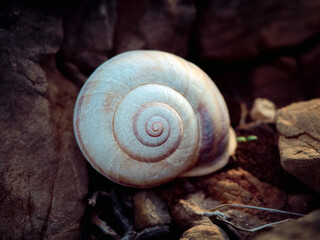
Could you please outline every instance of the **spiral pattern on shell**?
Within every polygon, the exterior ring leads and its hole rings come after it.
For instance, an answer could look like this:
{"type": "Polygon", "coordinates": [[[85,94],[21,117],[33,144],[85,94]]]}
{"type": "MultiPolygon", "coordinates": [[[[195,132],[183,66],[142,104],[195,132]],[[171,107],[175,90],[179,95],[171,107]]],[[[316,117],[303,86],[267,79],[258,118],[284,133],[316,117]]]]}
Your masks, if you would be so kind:
{"type": "Polygon", "coordinates": [[[224,166],[235,147],[234,137],[230,130],[228,113],[224,100],[216,87],[209,77],[195,65],[171,54],[158,51],[144,51],[140,50],[123,53],[109,60],[100,66],[89,78],[79,93],[75,108],[74,121],[75,136],[82,152],[86,158],[96,170],[113,181],[124,185],[138,187],[150,187],[167,182],[178,176],[191,176],[207,174],[224,166]]]}

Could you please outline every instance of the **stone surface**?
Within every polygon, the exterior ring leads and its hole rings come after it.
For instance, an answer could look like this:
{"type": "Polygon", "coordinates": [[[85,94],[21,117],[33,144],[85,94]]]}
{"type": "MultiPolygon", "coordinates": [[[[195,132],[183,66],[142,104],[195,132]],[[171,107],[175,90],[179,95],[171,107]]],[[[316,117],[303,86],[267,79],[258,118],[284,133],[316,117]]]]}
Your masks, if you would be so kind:
{"type": "Polygon", "coordinates": [[[320,3],[317,1],[310,1],[306,2],[301,0],[295,2],[275,0],[269,1],[250,2],[233,0],[226,2],[214,1],[206,0],[200,6],[202,11],[199,23],[199,36],[198,34],[201,55],[206,58],[213,58],[223,60],[234,60],[252,57],[271,50],[298,45],[318,34],[320,27],[320,16],[318,13],[320,10],[320,3]]]}
{"type": "MultiPolygon", "coordinates": [[[[79,239],[80,233],[79,224],[85,208],[82,200],[87,190],[87,181],[86,164],[77,147],[73,134],[72,123],[73,105],[78,89],[55,71],[55,67],[45,67],[46,72],[38,63],[46,57],[56,53],[62,40],[62,23],[60,15],[51,11],[43,11],[32,9],[23,5],[15,4],[1,9],[0,17],[4,19],[1,24],[0,39],[0,130],[0,199],[0,235],[2,239],[79,239]]],[[[47,66],[53,64],[43,63],[47,66]]]]}
{"type": "Polygon", "coordinates": [[[275,117],[276,112],[276,108],[275,104],[271,101],[265,98],[259,98],[255,99],[251,110],[250,111],[250,115],[253,120],[258,120],[263,121],[265,120],[273,122],[275,117]]]}
{"type": "Polygon", "coordinates": [[[307,99],[311,99],[315,97],[316,96],[320,96],[320,83],[319,79],[320,73],[320,44],[318,44],[309,51],[301,56],[299,60],[301,63],[301,68],[300,72],[304,75],[302,76],[303,82],[301,86],[304,90],[304,94],[307,99]]]}
{"type": "Polygon", "coordinates": [[[180,239],[181,240],[229,240],[229,238],[227,234],[219,227],[211,222],[210,219],[205,217],[202,220],[195,222],[193,227],[184,232],[180,239]]]}
{"type": "Polygon", "coordinates": [[[301,81],[303,81],[299,79],[299,73],[298,62],[294,58],[290,57],[279,57],[265,64],[262,64],[253,69],[249,76],[250,81],[252,86],[252,94],[254,98],[266,98],[272,101],[278,106],[283,106],[288,104],[294,101],[298,101],[303,99],[303,92],[301,88],[301,81]]]}
{"type": "Polygon", "coordinates": [[[90,73],[94,70],[102,63],[108,59],[109,53],[112,49],[114,45],[113,39],[116,20],[116,0],[109,1],[99,0],[94,2],[86,1],[76,4],[69,9],[65,15],[63,25],[64,39],[60,53],[64,62],[60,63],[64,73],[72,79],[81,83],[84,83],[90,73]]]}
{"type": "Polygon", "coordinates": [[[171,210],[174,222],[180,226],[184,227],[189,226],[189,227],[195,222],[193,221],[198,221],[202,219],[204,217],[204,213],[215,207],[221,203],[217,201],[215,201],[209,198],[205,198],[205,196],[203,192],[199,192],[192,194],[188,195],[186,199],[180,199],[171,210]]]}
{"type": "Polygon", "coordinates": [[[317,210],[301,218],[296,221],[290,221],[277,226],[270,230],[257,236],[254,240],[267,240],[271,239],[276,240],[293,240],[291,239],[300,240],[311,240],[320,239],[320,210],[317,210]]]}
{"type": "MultiPolygon", "coordinates": [[[[248,172],[238,168],[236,169],[231,169],[204,177],[199,183],[198,187],[205,191],[207,197],[220,202],[223,204],[238,204],[255,206],[260,207],[264,207],[282,210],[291,210],[294,206],[295,202],[289,202],[288,194],[282,190],[267,183],[261,181],[248,172]]],[[[247,229],[261,226],[265,224],[282,220],[288,216],[283,216],[269,212],[258,210],[250,210],[239,207],[235,208],[230,206],[226,206],[218,210],[226,215],[228,220],[238,226],[247,229]]],[[[236,239],[252,239],[256,234],[256,232],[243,232],[231,227],[230,231],[236,236],[236,239]]],[[[304,209],[298,209],[302,212],[312,209],[311,202],[303,202],[306,204],[310,204],[311,205],[301,207],[304,209]]],[[[302,202],[303,196],[297,196],[296,200],[302,202]]],[[[194,206],[193,209],[197,209],[194,206]]]]}
{"type": "Polygon", "coordinates": [[[196,10],[192,0],[176,0],[172,1],[156,2],[144,0],[139,0],[135,2],[128,2],[123,0],[115,1],[117,0],[107,1],[101,0],[92,2],[83,2],[75,5],[66,12],[64,19],[64,32],[65,36],[60,53],[61,58],[60,67],[65,75],[82,85],[91,72],[110,57],[125,51],[141,49],[155,49],[170,52],[185,57],[188,52],[188,45],[191,32],[196,14],[196,10]]]}
{"type": "Polygon", "coordinates": [[[140,191],[135,194],[134,198],[135,214],[134,221],[135,225],[138,229],[142,229],[154,226],[158,224],[167,224],[171,223],[171,217],[168,210],[166,203],[160,198],[157,195],[154,191],[150,190],[140,191]]]}
{"type": "Polygon", "coordinates": [[[299,213],[306,214],[315,209],[311,207],[314,205],[314,201],[316,201],[311,194],[306,194],[297,193],[293,194],[289,194],[288,197],[288,210],[294,212],[299,213]]]}
{"type": "Polygon", "coordinates": [[[144,0],[140,0],[133,2],[129,2],[124,0],[120,0],[118,3],[118,19],[115,38],[115,52],[118,53],[135,49],[155,49],[170,52],[185,57],[188,52],[190,34],[195,21],[196,13],[196,9],[192,0],[153,1],[144,0]]]}
{"type": "Polygon", "coordinates": [[[240,168],[232,169],[212,175],[208,176],[199,183],[202,187],[210,196],[212,198],[223,203],[234,203],[279,209],[284,209],[286,205],[287,201],[287,195],[282,190],[267,183],[259,181],[258,179],[248,172],[240,168]]]}
{"type": "Polygon", "coordinates": [[[281,164],[285,170],[311,187],[320,194],[320,135],[319,131],[320,127],[320,99],[317,99],[309,101],[292,104],[279,110],[278,109],[276,120],[277,129],[280,135],[279,140],[279,147],[281,162],[281,164]]]}

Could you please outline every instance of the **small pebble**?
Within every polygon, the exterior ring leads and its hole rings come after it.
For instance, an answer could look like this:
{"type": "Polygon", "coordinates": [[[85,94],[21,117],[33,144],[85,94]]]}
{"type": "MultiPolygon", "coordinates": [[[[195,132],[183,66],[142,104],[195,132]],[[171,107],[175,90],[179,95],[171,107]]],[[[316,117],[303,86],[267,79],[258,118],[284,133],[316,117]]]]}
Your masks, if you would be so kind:
{"type": "Polygon", "coordinates": [[[135,212],[134,223],[137,229],[142,229],[154,226],[158,224],[167,224],[171,223],[171,217],[168,210],[166,203],[160,198],[157,195],[153,190],[148,190],[144,191],[140,191],[135,194],[134,198],[135,212]]]}
{"type": "Polygon", "coordinates": [[[250,112],[250,115],[253,120],[258,120],[263,121],[265,120],[270,121],[274,121],[276,113],[276,107],[274,103],[269,100],[265,98],[258,98],[254,100],[253,106],[250,112]]]}
{"type": "Polygon", "coordinates": [[[221,228],[216,225],[212,223],[210,219],[206,217],[205,217],[200,221],[195,222],[193,227],[184,232],[180,239],[181,240],[229,240],[228,236],[221,228]]]}

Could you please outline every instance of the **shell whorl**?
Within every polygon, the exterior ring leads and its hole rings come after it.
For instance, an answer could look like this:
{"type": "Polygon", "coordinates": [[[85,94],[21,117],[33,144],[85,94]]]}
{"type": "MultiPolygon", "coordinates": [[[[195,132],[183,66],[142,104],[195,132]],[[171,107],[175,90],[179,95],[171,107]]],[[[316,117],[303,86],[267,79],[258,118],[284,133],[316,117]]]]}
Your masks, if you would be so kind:
{"type": "Polygon", "coordinates": [[[205,73],[193,64],[171,54],[158,51],[131,51],[119,55],[102,64],[90,77],[80,91],[75,107],[74,122],[75,136],[82,152],[86,158],[96,170],[113,181],[125,185],[137,187],[149,187],[161,184],[181,175],[190,176],[206,174],[224,166],[227,162],[230,153],[235,147],[234,137],[230,135],[229,117],[224,100],[215,85],[205,73]]]}
{"type": "Polygon", "coordinates": [[[168,87],[158,84],[147,84],[138,87],[129,92],[121,101],[115,111],[113,122],[113,132],[116,140],[121,150],[134,160],[147,163],[154,163],[162,161],[172,155],[178,154],[181,148],[185,150],[187,155],[192,158],[194,150],[198,143],[198,127],[194,112],[191,106],[182,95],[168,87]],[[195,139],[191,141],[185,137],[193,135],[195,139]]]}

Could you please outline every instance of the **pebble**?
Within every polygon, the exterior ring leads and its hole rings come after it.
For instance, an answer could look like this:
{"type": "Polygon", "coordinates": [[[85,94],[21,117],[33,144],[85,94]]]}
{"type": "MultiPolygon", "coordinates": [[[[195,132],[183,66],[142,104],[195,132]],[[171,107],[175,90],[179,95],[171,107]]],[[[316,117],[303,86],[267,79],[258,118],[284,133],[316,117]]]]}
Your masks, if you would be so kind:
{"type": "Polygon", "coordinates": [[[171,224],[171,217],[168,210],[166,203],[152,190],[146,190],[144,191],[140,191],[135,194],[134,199],[135,211],[134,222],[135,226],[139,229],[143,229],[145,228],[154,226],[158,224],[171,224]]]}
{"type": "Polygon", "coordinates": [[[173,207],[172,211],[172,215],[175,223],[183,227],[190,227],[195,221],[199,221],[204,217],[204,213],[208,211],[209,211],[220,204],[220,202],[216,201],[213,200],[209,198],[205,198],[205,196],[203,192],[199,192],[188,195],[186,199],[180,199],[177,204],[173,207]]]}
{"type": "Polygon", "coordinates": [[[274,103],[269,100],[265,98],[256,98],[254,101],[253,106],[250,112],[250,115],[253,120],[259,120],[264,121],[262,120],[274,121],[274,120],[276,113],[276,107],[274,103]]]}
{"type": "Polygon", "coordinates": [[[221,228],[216,225],[212,223],[210,219],[206,217],[205,216],[202,220],[195,222],[193,227],[184,232],[180,239],[181,240],[229,240],[228,236],[221,228]]]}

